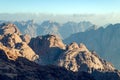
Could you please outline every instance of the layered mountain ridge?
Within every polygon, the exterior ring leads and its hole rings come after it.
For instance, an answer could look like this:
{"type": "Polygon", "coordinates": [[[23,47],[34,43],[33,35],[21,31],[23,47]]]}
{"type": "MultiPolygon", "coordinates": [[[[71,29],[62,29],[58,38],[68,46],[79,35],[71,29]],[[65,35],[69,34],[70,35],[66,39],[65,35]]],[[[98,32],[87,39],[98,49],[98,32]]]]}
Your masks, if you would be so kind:
{"type": "Polygon", "coordinates": [[[22,33],[23,34],[28,34],[32,37],[35,37],[41,35],[51,34],[55,34],[59,36],[64,39],[68,37],[72,34],[79,32],[85,32],[83,31],[87,30],[91,28],[94,28],[95,26],[95,25],[88,21],[84,21],[76,23],[77,22],[69,21],[65,23],[61,23],[49,20],[44,21],[40,23],[37,23],[33,20],[30,20],[26,21],[17,21],[12,23],[16,24],[22,33]]]}
{"type": "Polygon", "coordinates": [[[14,24],[1,24],[0,29],[1,33],[0,36],[0,62],[1,60],[0,69],[0,79],[13,80],[17,80],[21,79],[24,80],[28,79],[43,80],[50,80],[48,79],[57,80],[80,80],[78,79],[85,80],[101,80],[101,77],[103,77],[103,79],[102,80],[120,80],[120,74],[119,70],[115,69],[112,64],[102,59],[94,52],[89,51],[85,45],[81,43],[82,44],[78,44],[74,42],[68,45],[64,44],[61,39],[57,36],[52,34],[49,34],[44,36],[40,36],[33,38],[30,39],[28,35],[22,35],[14,24]]]}

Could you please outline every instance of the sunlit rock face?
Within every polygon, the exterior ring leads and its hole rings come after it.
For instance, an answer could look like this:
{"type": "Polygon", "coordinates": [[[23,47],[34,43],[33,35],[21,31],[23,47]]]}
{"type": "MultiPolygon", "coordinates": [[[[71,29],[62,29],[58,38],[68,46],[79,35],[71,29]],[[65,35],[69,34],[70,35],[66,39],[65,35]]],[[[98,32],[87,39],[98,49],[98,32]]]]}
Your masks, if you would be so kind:
{"type": "Polygon", "coordinates": [[[110,70],[114,70],[114,67],[112,66],[113,65],[101,59],[99,59],[101,58],[97,56],[95,52],[91,52],[87,49],[85,45],[81,43],[81,44],[78,45],[78,44],[74,42],[75,43],[71,43],[70,46],[69,44],[66,51],[59,57],[58,64],[59,66],[63,66],[67,69],[70,70],[75,71],[75,72],[80,70],[81,71],[90,72],[93,70],[91,69],[102,70],[107,70],[105,71],[110,70]]]}
{"type": "Polygon", "coordinates": [[[4,23],[0,25],[0,34],[3,35],[17,33],[15,34],[20,35],[21,34],[17,27],[13,24],[10,24],[4,23]]]}
{"type": "Polygon", "coordinates": [[[5,51],[5,52],[9,59],[14,60],[16,60],[18,56],[19,57],[24,57],[28,59],[29,60],[33,61],[39,58],[39,56],[35,54],[35,52],[28,46],[26,42],[22,40],[20,36],[21,36],[21,33],[20,32],[14,24],[1,24],[0,27],[0,49],[5,51]]]}

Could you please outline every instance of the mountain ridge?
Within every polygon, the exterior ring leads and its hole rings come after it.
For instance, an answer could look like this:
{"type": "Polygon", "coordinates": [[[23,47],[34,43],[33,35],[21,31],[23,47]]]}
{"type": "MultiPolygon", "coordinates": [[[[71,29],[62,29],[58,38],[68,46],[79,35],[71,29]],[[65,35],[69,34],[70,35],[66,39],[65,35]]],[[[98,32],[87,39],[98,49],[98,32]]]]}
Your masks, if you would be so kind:
{"type": "Polygon", "coordinates": [[[90,28],[93,28],[95,25],[92,23],[88,21],[83,21],[76,23],[78,22],[69,21],[65,23],[61,23],[49,20],[46,20],[40,23],[33,22],[35,21],[33,20],[28,20],[30,21],[22,22],[18,21],[14,22],[13,23],[17,25],[20,30],[23,34],[27,34],[26,33],[31,35],[31,37],[35,37],[41,35],[51,34],[55,34],[59,36],[64,39],[68,37],[72,34],[77,32],[81,32],[86,30],[90,28]],[[31,34],[30,32],[31,30],[31,34]]]}
{"type": "Polygon", "coordinates": [[[0,31],[2,32],[0,35],[0,62],[1,60],[2,64],[0,64],[0,79],[14,80],[21,79],[23,80],[28,79],[39,80],[43,79],[44,80],[53,79],[67,80],[65,79],[72,80],[80,80],[78,79],[85,80],[100,80],[102,76],[103,77],[105,78],[102,80],[112,80],[117,79],[115,80],[120,80],[120,74],[119,70],[115,69],[112,64],[111,64],[105,60],[102,59],[94,52],[89,51],[85,45],[81,43],[82,44],[78,44],[74,42],[68,45],[64,44],[63,42],[57,35],[49,34],[42,36],[40,36],[33,38],[27,40],[26,38],[29,36],[24,36],[17,31],[16,30],[16,26],[12,24],[9,24],[5,25],[1,25],[0,27],[0,31]],[[63,64],[64,62],[64,66],[63,64]]]}

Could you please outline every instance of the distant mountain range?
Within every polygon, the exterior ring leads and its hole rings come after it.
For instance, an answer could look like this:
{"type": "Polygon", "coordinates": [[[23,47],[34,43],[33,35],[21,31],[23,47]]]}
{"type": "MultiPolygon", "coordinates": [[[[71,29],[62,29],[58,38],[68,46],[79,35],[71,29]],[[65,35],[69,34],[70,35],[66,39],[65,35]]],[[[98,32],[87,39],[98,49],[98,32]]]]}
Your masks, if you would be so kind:
{"type": "Polygon", "coordinates": [[[72,42],[83,43],[87,46],[89,50],[94,50],[103,58],[111,62],[115,65],[115,67],[120,69],[120,24],[111,24],[109,25],[105,28],[101,27],[95,30],[96,29],[91,29],[84,32],[81,32],[73,34],[71,36],[64,40],[64,42],[68,44],[72,42]]]}
{"type": "Polygon", "coordinates": [[[114,23],[119,23],[120,19],[120,17],[119,13],[115,13],[101,14],[53,14],[45,13],[47,14],[43,13],[0,13],[0,20],[5,20],[14,22],[17,21],[23,21],[32,20],[32,19],[36,21],[34,22],[39,22],[37,23],[42,22],[48,20],[55,21],[59,23],[65,23],[70,21],[71,23],[71,21],[73,22],[80,23],[78,22],[88,21],[93,22],[91,23],[95,24],[99,26],[102,26],[109,23],[116,24],[114,23]]]}
{"type": "MultiPolygon", "coordinates": [[[[70,21],[63,24],[56,22],[48,20],[49,21],[43,21],[42,23],[38,23],[33,20],[30,20],[26,21],[16,21],[11,23],[13,23],[19,28],[23,35],[24,34],[28,34],[32,37],[35,37],[39,35],[54,34],[58,35],[59,36],[63,39],[67,38],[68,37],[72,34],[79,32],[83,32],[88,29],[96,27],[95,25],[88,21],[78,22],[80,23],[73,22],[71,21],[70,23],[70,21]]],[[[1,23],[3,22],[7,22],[5,21],[1,21],[1,23]]]]}

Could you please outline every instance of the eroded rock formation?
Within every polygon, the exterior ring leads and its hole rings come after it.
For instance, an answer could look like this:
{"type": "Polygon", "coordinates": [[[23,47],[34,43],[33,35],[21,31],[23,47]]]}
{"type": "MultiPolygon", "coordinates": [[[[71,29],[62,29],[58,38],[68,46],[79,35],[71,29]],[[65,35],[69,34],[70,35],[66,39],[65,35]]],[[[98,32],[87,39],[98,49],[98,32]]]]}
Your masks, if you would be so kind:
{"type": "Polygon", "coordinates": [[[0,25],[0,50],[4,50],[9,59],[14,60],[18,57],[21,56],[19,57],[24,57],[28,59],[29,60],[33,61],[39,58],[39,56],[35,54],[35,53],[27,44],[27,43],[22,40],[20,36],[21,36],[21,34],[17,28],[14,24],[2,24],[4,25],[0,25]]]}

